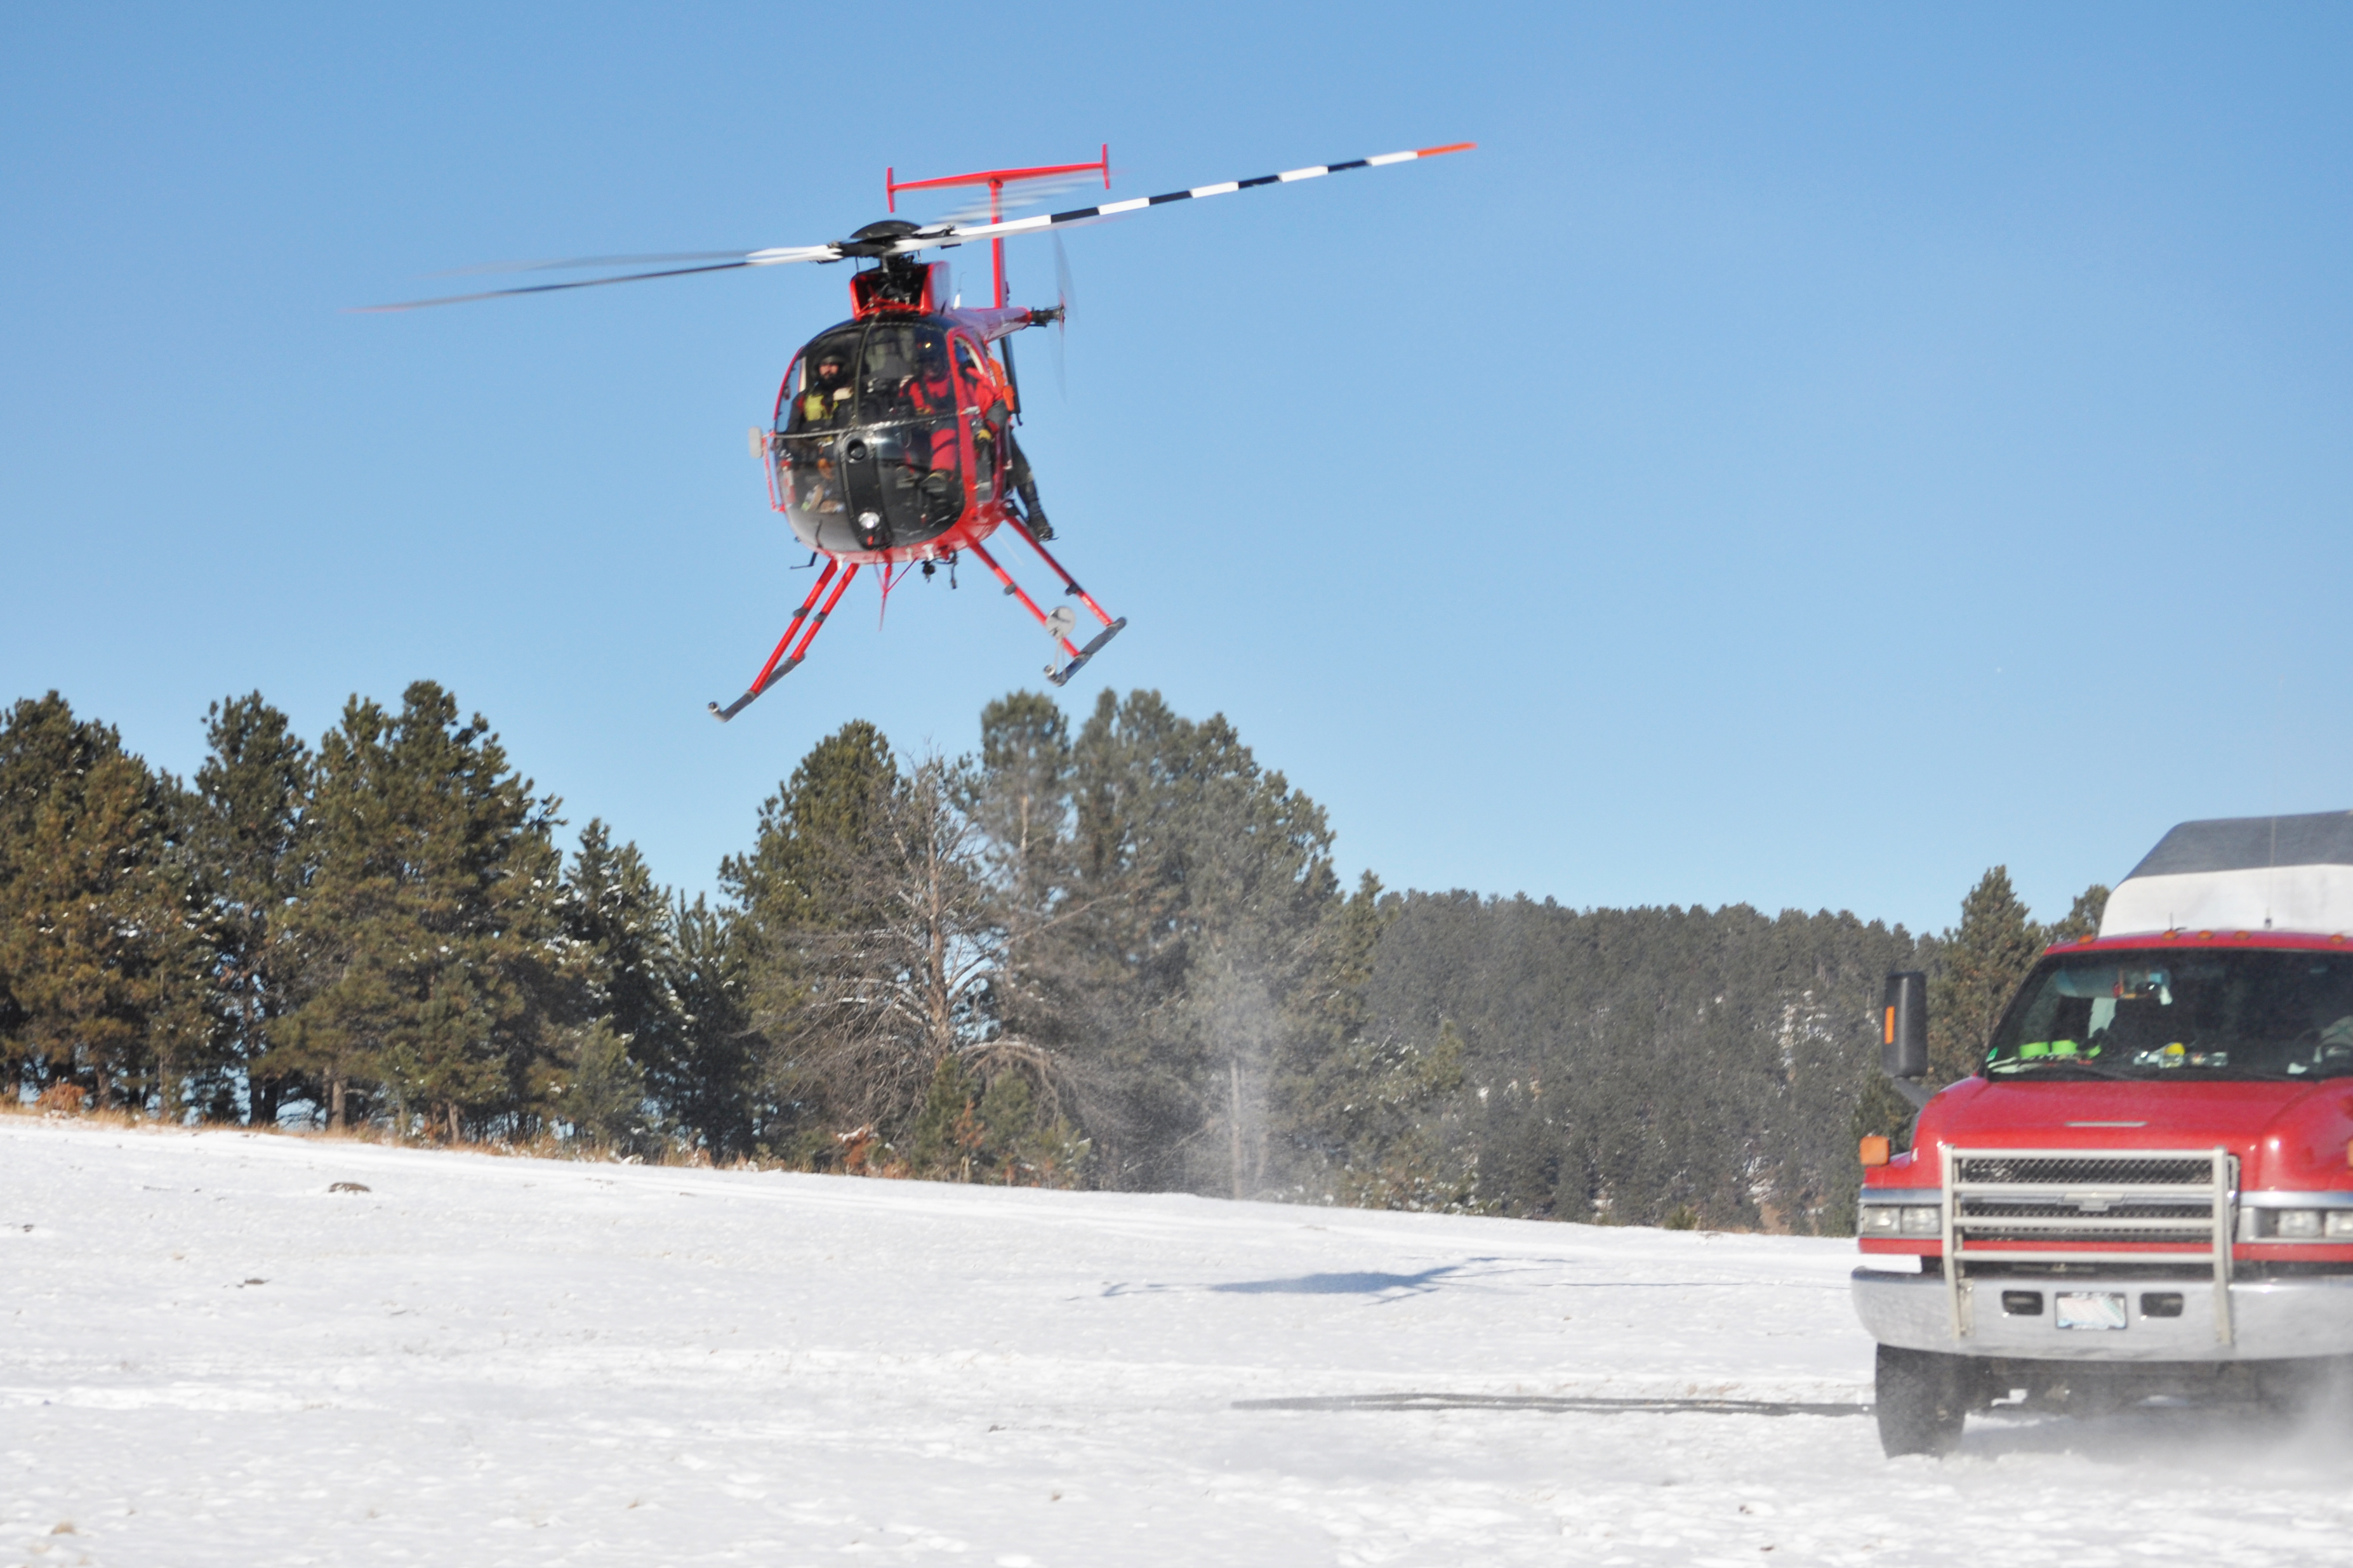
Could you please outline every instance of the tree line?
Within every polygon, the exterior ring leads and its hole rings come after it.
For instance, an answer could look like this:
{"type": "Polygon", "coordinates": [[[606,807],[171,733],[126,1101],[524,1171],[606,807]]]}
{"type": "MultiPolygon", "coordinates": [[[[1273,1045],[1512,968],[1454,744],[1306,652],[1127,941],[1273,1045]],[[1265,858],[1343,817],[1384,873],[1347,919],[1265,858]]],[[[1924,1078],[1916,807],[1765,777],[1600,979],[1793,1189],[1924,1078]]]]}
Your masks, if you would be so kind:
{"type": "Polygon", "coordinates": [[[313,745],[257,692],[211,705],[204,761],[187,781],[154,769],[55,694],[17,702],[0,725],[0,1069],[18,1101],[193,1121],[368,1130],[385,1136],[941,1179],[1156,1190],[1614,1221],[1838,1231],[1852,1222],[1853,1136],[1909,1114],[1875,1079],[1877,991],[1890,968],[1933,970],[1940,1068],[1951,1073],[2041,943],[2097,916],[2096,889],[2054,928],[2035,927],[1996,867],[1940,939],[1842,914],[1667,908],[1581,910],[1535,900],[1342,887],[1323,809],[1258,761],[1226,719],[1187,720],[1153,692],[1105,693],[1081,723],[1035,692],[990,702],[973,754],[901,756],[872,725],[854,721],[817,743],[761,807],[746,847],[719,867],[717,899],[675,893],[601,820],[560,847],[561,803],[517,773],[487,721],[421,681],[393,709],[355,696],[313,745]]]}

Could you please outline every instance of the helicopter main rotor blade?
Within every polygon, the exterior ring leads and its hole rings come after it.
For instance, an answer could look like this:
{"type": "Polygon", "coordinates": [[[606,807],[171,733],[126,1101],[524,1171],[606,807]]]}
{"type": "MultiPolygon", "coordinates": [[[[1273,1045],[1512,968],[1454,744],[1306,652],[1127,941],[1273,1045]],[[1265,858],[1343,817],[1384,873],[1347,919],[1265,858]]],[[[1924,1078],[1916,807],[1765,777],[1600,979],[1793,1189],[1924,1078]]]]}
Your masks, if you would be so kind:
{"type": "MultiPolygon", "coordinates": [[[[773,248],[745,253],[701,253],[729,258],[693,266],[509,288],[353,309],[354,313],[385,313],[500,298],[785,264],[902,256],[935,247],[953,247],[979,239],[1045,230],[1103,219],[1185,200],[1208,197],[1266,185],[1288,184],[1357,169],[1387,166],[1475,148],[1472,142],[1388,153],[1060,212],[971,226],[948,224],[895,226],[902,231],[882,236],[863,230],[849,239],[818,246],[773,248]]],[[[524,270],[599,264],[596,258],[578,261],[530,264],[524,270]]]]}
{"type": "Polygon", "coordinates": [[[427,275],[433,277],[458,277],[525,273],[537,271],[694,262],[712,262],[738,259],[747,254],[738,249],[716,251],[638,254],[487,263],[448,269],[427,275]]]}
{"type": "Polygon", "coordinates": [[[811,247],[774,248],[746,253],[726,253],[734,258],[702,265],[598,278],[529,285],[375,306],[352,308],[352,313],[386,313],[504,297],[550,292],[649,279],[802,262],[839,260],[846,251],[837,244],[811,247]]]}
{"type": "Polygon", "coordinates": [[[911,237],[904,248],[912,251],[925,245],[959,244],[980,238],[1039,231],[1091,221],[1185,200],[1208,197],[1266,185],[1288,184],[1357,169],[1385,166],[1475,148],[1472,142],[1383,154],[1106,204],[1050,215],[1041,215],[971,226],[955,226],[944,236],[934,237],[911,237]]]}

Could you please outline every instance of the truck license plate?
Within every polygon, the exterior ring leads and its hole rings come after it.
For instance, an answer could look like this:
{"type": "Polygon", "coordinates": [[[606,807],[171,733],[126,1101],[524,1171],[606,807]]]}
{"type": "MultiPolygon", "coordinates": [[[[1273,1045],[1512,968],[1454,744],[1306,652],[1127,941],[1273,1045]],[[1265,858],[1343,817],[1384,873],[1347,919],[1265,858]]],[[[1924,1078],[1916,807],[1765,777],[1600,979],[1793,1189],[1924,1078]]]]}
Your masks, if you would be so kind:
{"type": "Polygon", "coordinates": [[[2122,1292],[2057,1293],[2053,1302],[2055,1326],[2062,1330],[2125,1330],[2127,1326],[2126,1297],[2122,1292]]]}

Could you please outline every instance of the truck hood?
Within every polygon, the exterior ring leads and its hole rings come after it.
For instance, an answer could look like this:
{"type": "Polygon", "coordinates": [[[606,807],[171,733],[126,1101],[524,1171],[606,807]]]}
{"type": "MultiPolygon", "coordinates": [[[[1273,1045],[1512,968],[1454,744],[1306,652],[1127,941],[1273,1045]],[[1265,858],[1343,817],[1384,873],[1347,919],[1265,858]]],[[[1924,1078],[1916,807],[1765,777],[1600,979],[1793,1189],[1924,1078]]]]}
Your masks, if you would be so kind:
{"type": "Polygon", "coordinates": [[[2327,1079],[2310,1083],[2134,1081],[1997,1082],[1973,1077],[1945,1089],[1922,1112],[1914,1140],[1915,1154],[1895,1184],[1934,1184],[1937,1180],[1937,1145],[1979,1148],[2227,1150],[2240,1157],[2243,1188],[2353,1189],[2348,1150],[2353,1136],[2353,1079],[2327,1079]]]}

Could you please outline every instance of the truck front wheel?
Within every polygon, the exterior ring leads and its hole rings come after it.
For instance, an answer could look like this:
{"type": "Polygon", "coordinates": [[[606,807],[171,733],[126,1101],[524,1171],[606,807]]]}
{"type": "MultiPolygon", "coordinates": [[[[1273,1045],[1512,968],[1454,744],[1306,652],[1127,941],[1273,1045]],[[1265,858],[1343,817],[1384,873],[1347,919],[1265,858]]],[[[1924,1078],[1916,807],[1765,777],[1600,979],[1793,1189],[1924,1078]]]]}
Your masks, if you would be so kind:
{"type": "Polygon", "coordinates": [[[1880,1344],[1876,1351],[1874,1408],[1883,1451],[1890,1458],[1912,1454],[1947,1455],[1959,1444],[1974,1384],[1968,1358],[1880,1344]]]}

